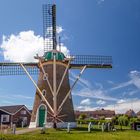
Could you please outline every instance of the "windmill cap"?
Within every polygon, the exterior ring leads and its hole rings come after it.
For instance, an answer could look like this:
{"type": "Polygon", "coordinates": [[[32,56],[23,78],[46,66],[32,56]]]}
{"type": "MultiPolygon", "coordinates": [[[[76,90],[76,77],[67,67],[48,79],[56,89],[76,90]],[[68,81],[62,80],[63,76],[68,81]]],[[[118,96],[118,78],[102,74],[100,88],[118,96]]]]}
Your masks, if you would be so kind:
{"type": "Polygon", "coordinates": [[[53,57],[55,53],[55,57],[57,61],[58,60],[61,61],[65,59],[65,55],[63,53],[56,50],[52,50],[52,51],[45,52],[44,57],[44,58],[46,61],[49,60],[53,60],[53,57]]]}

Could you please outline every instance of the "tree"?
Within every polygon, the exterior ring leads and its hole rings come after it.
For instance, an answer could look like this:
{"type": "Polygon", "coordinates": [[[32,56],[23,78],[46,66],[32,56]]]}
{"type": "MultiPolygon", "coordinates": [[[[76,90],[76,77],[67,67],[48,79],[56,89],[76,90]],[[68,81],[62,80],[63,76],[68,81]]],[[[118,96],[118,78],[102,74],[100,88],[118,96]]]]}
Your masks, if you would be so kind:
{"type": "Polygon", "coordinates": [[[119,116],[118,118],[118,122],[120,126],[121,131],[122,130],[122,126],[127,126],[129,121],[127,116],[123,115],[124,116],[119,116]]]}
{"type": "Polygon", "coordinates": [[[117,125],[118,123],[118,122],[117,118],[118,120],[117,116],[113,116],[115,117],[112,117],[112,123],[113,125],[117,125]]]}
{"type": "Polygon", "coordinates": [[[84,120],[87,116],[86,114],[80,114],[79,118],[80,120],[84,120]]]}
{"type": "Polygon", "coordinates": [[[129,123],[130,121],[130,125],[133,123],[138,121],[138,118],[130,118],[129,123]]]}
{"type": "Polygon", "coordinates": [[[105,116],[101,116],[100,119],[101,120],[105,120],[105,116]]]}

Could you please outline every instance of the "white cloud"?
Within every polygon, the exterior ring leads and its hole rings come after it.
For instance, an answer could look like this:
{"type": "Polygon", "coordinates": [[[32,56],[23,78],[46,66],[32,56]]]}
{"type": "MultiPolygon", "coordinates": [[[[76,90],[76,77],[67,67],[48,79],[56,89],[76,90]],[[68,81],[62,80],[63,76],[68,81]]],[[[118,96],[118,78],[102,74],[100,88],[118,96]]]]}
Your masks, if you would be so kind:
{"type": "Polygon", "coordinates": [[[118,85],[110,89],[111,90],[115,90],[126,87],[132,84],[132,83],[131,79],[130,81],[118,84],[118,85]]]}
{"type": "MultiPolygon", "coordinates": [[[[91,98],[103,100],[113,101],[117,101],[117,99],[106,95],[107,94],[107,90],[104,90],[102,84],[98,83],[95,82],[94,87],[93,89],[93,86],[88,80],[81,78],[79,80],[79,85],[83,86],[81,87],[83,88],[77,91],[75,91],[74,90],[73,95],[87,98],[91,98]]],[[[74,79],[78,76],[74,75],[76,74],[72,72],[70,73],[71,75],[70,79],[73,81],[74,81],[74,79]]],[[[105,103],[103,102],[102,102],[103,104],[105,103]]]]}
{"type": "Polygon", "coordinates": [[[121,99],[117,101],[117,104],[123,103],[127,101],[123,99],[121,99]]]}
{"type": "MultiPolygon", "coordinates": [[[[60,26],[57,26],[56,29],[57,34],[59,34],[65,30],[60,26]]],[[[52,31],[52,27],[48,27],[47,30],[47,34],[50,34],[52,31]]]]}
{"type": "Polygon", "coordinates": [[[0,99],[4,100],[7,99],[9,99],[6,101],[11,100],[16,100],[17,98],[20,99],[29,99],[27,100],[33,99],[33,97],[25,95],[18,94],[14,94],[14,93],[10,95],[6,94],[2,95],[0,95],[0,99]]]}
{"type": "Polygon", "coordinates": [[[13,105],[15,103],[10,101],[4,100],[3,99],[1,103],[3,104],[1,104],[2,106],[5,105],[13,105]]]}
{"type": "Polygon", "coordinates": [[[24,104],[25,101],[30,101],[27,103],[31,103],[31,102],[33,99],[33,97],[25,95],[17,94],[13,94],[15,93],[11,94],[6,94],[0,95],[0,104],[1,106],[8,105],[20,104],[24,104]]]}
{"type": "Polygon", "coordinates": [[[18,95],[11,95],[14,97],[24,99],[33,99],[33,97],[24,95],[16,94],[18,95]]]}
{"type": "Polygon", "coordinates": [[[112,85],[114,85],[114,82],[110,80],[109,80],[106,82],[112,85]]]}
{"type": "Polygon", "coordinates": [[[62,43],[61,42],[61,46],[58,45],[57,46],[57,50],[60,50],[59,48],[61,47],[61,52],[63,52],[65,56],[70,55],[70,52],[66,46],[62,43]]]}
{"type": "Polygon", "coordinates": [[[36,54],[37,52],[40,56],[41,55],[43,54],[43,38],[41,36],[37,35],[34,34],[34,31],[23,31],[16,35],[12,34],[8,37],[9,36],[3,36],[3,41],[1,45],[1,47],[3,50],[4,59],[9,61],[16,62],[33,62],[35,61],[34,57],[36,54]]]}
{"type": "Polygon", "coordinates": [[[73,95],[83,97],[97,99],[105,100],[110,101],[117,101],[117,99],[106,95],[105,94],[104,90],[98,89],[94,89],[84,88],[78,91],[73,93],[73,95]]]}
{"type": "Polygon", "coordinates": [[[136,88],[140,89],[140,72],[136,70],[132,71],[130,71],[129,76],[130,80],[126,82],[121,83],[110,89],[111,90],[115,90],[130,86],[130,85],[134,85],[136,88]]]}
{"type": "Polygon", "coordinates": [[[140,92],[137,88],[136,90],[132,89],[134,90],[126,91],[121,95],[125,96],[129,96],[127,95],[132,96],[136,93],[140,92]]]}
{"type": "Polygon", "coordinates": [[[115,110],[116,113],[125,113],[127,110],[132,109],[136,112],[140,111],[140,107],[139,109],[140,103],[140,99],[131,100],[133,99],[129,100],[127,100],[121,103],[116,104],[112,105],[105,106],[104,108],[107,109],[115,110]]]}
{"type": "MultiPolygon", "coordinates": [[[[82,87],[92,88],[90,87],[92,87],[91,83],[87,80],[81,77],[80,78],[78,82],[82,87]]],[[[70,71],[71,80],[74,81],[76,81],[74,80],[78,77],[77,76],[74,72],[70,71]]]]}
{"type": "Polygon", "coordinates": [[[75,106],[75,108],[74,106],[75,110],[86,111],[92,111],[97,109],[98,108],[94,107],[83,105],[85,106],[81,105],[79,106],[75,106]]]}
{"type": "MultiPolygon", "coordinates": [[[[13,62],[35,62],[34,56],[37,54],[40,56],[42,56],[44,52],[43,41],[43,37],[42,37],[39,35],[35,35],[34,31],[28,30],[30,31],[22,31],[19,33],[15,35],[16,34],[12,34],[9,36],[4,36],[3,34],[2,43],[0,47],[2,50],[3,55],[5,60],[13,62]]],[[[69,50],[67,48],[62,42],[61,45],[61,50],[65,55],[69,54],[69,50]]],[[[57,30],[57,32],[58,34],[62,32],[63,31],[62,27],[58,27],[57,30]]],[[[49,39],[51,38],[47,38],[46,41],[53,41],[49,39]]]]}
{"type": "Polygon", "coordinates": [[[61,26],[57,26],[56,31],[58,34],[64,31],[64,30],[61,26]]]}
{"type": "Polygon", "coordinates": [[[130,74],[129,75],[134,86],[135,85],[139,90],[140,88],[140,72],[136,70],[134,71],[130,71],[130,74]]]}
{"type": "Polygon", "coordinates": [[[99,100],[97,101],[96,102],[97,105],[102,105],[106,104],[106,101],[102,100],[99,100]]]}
{"type": "Polygon", "coordinates": [[[89,105],[83,105],[75,106],[75,110],[86,111],[92,111],[97,110],[103,108],[109,110],[115,110],[115,113],[118,114],[125,113],[127,110],[132,109],[136,112],[140,111],[139,105],[140,107],[140,99],[134,99],[130,100],[124,100],[124,101],[123,103],[123,99],[121,103],[106,105],[108,106],[97,107],[93,107],[89,105]]]}
{"type": "Polygon", "coordinates": [[[79,103],[82,105],[91,105],[91,100],[88,98],[83,100],[79,103]]]}
{"type": "Polygon", "coordinates": [[[97,0],[97,4],[101,4],[106,0],[97,0]]]}

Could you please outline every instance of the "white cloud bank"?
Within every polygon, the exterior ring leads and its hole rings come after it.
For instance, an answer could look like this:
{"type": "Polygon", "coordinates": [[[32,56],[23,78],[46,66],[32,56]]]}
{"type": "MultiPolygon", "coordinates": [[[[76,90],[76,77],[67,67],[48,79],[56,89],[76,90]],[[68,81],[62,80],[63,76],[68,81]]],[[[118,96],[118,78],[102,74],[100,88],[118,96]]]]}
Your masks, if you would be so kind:
{"type": "MultiPolygon", "coordinates": [[[[9,36],[4,36],[3,34],[2,42],[0,46],[0,47],[2,50],[1,54],[2,53],[4,57],[4,60],[14,62],[35,62],[34,56],[37,54],[40,56],[42,56],[44,52],[43,41],[43,37],[39,35],[35,35],[34,31],[30,30],[28,31],[22,31],[19,33],[15,35],[16,34],[12,34],[9,36]]],[[[69,51],[66,46],[65,47],[63,43],[61,43],[61,50],[65,55],[69,54],[69,51]]],[[[57,29],[57,33],[59,34],[63,31],[62,27],[58,27],[57,29]]]]}
{"type": "Polygon", "coordinates": [[[13,62],[33,62],[35,61],[34,57],[36,54],[37,53],[40,55],[44,54],[43,53],[43,38],[41,36],[37,35],[34,34],[34,31],[23,31],[16,35],[12,34],[8,37],[9,36],[3,36],[3,38],[2,42],[1,47],[3,51],[4,59],[13,62]]]}
{"type": "Polygon", "coordinates": [[[75,106],[75,110],[88,111],[93,111],[104,108],[104,109],[111,110],[115,110],[115,113],[118,114],[122,114],[126,112],[128,110],[132,109],[137,113],[139,110],[140,112],[140,106],[139,108],[140,104],[140,99],[137,99],[133,100],[119,100],[121,101],[116,104],[112,104],[100,107],[93,107],[89,105],[84,105],[80,104],[79,106],[75,106]]]}
{"type": "Polygon", "coordinates": [[[122,99],[122,103],[120,100],[120,103],[112,105],[105,106],[104,108],[107,109],[115,110],[116,113],[125,113],[127,110],[132,109],[136,112],[140,111],[140,99],[135,99],[137,100],[128,100],[130,101],[126,100],[127,101],[123,100],[122,99]]]}

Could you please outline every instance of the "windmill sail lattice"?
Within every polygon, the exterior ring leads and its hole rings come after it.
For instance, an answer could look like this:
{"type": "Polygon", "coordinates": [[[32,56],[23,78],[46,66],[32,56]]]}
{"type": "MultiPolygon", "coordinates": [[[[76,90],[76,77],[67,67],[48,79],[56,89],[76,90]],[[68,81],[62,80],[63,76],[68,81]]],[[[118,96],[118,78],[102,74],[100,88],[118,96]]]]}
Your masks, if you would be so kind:
{"type": "MultiPolygon", "coordinates": [[[[112,57],[110,56],[105,56],[89,55],[72,55],[65,57],[68,58],[72,58],[72,61],[70,63],[70,69],[75,69],[79,68],[79,69],[84,66],[87,66],[87,68],[112,68],[112,57]]],[[[24,75],[26,74],[22,68],[21,69],[20,62],[14,63],[8,63],[10,62],[6,63],[6,62],[4,63],[0,63],[0,73],[1,77],[3,75],[24,75]]],[[[39,74],[38,63],[21,63],[27,68],[28,72],[32,75],[36,75],[39,74]]]]}
{"type": "Polygon", "coordinates": [[[44,52],[50,51],[51,50],[56,49],[56,6],[54,5],[49,4],[47,5],[43,5],[43,29],[44,45],[44,52]]]}

